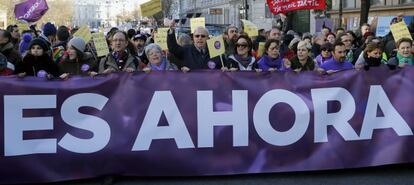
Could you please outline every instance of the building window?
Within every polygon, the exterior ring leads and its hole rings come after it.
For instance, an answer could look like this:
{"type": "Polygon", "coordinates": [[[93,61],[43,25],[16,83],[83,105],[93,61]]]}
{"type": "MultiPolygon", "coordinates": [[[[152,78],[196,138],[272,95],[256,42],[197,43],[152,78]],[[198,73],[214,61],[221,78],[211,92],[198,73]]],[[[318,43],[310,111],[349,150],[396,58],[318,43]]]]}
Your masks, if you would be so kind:
{"type": "Polygon", "coordinates": [[[410,3],[414,3],[414,0],[401,0],[402,5],[403,4],[410,3]]]}
{"type": "Polygon", "coordinates": [[[371,6],[383,6],[385,4],[384,0],[370,0],[371,2],[371,6]]]}
{"type": "Polygon", "coordinates": [[[355,0],[343,0],[343,8],[356,8],[356,5],[355,0]]]}

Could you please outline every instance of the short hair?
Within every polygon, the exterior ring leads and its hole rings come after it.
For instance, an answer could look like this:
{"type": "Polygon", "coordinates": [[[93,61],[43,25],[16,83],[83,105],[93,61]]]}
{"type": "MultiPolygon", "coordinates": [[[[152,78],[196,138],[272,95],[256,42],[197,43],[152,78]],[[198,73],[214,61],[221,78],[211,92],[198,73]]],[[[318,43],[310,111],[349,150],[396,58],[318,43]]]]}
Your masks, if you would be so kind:
{"type": "Polygon", "coordinates": [[[378,44],[370,43],[368,44],[367,44],[364,50],[364,56],[367,57],[369,51],[370,52],[371,52],[377,49],[380,49],[381,51],[381,48],[378,44]]]}
{"type": "MultiPolygon", "coordinates": [[[[237,39],[236,43],[239,41],[237,40],[244,39],[246,40],[248,46],[247,47],[249,48],[248,55],[251,56],[252,56],[251,49],[252,51],[253,45],[253,44],[251,40],[248,35],[241,34],[237,39]]],[[[237,44],[236,44],[234,49],[234,53],[237,54],[237,44]]]]}
{"type": "Polygon", "coordinates": [[[10,25],[8,26],[7,26],[6,30],[10,32],[13,32],[14,28],[18,28],[18,26],[16,25],[10,25]]]}
{"type": "Polygon", "coordinates": [[[129,37],[128,36],[126,32],[119,30],[118,30],[114,32],[112,36],[112,37],[116,35],[117,33],[121,33],[123,36],[124,34],[124,36],[127,41],[129,37]]]}
{"type": "Polygon", "coordinates": [[[239,30],[236,26],[232,25],[231,25],[227,27],[225,31],[226,34],[228,34],[228,31],[232,28],[234,28],[238,31],[239,30]]]}
{"type": "Polygon", "coordinates": [[[370,24],[366,23],[364,23],[361,25],[361,29],[364,25],[365,26],[371,27],[370,24]]]}
{"type": "Polygon", "coordinates": [[[10,43],[12,36],[10,32],[6,30],[0,29],[0,33],[2,33],[0,35],[3,37],[8,39],[8,43],[9,41],[10,43]]]}
{"type": "Polygon", "coordinates": [[[130,29],[127,31],[128,39],[134,38],[133,37],[135,34],[136,36],[136,31],[134,29],[130,29]]]}
{"type": "Polygon", "coordinates": [[[312,45],[308,42],[304,41],[300,41],[297,46],[297,50],[298,49],[302,47],[305,47],[309,52],[312,48],[312,45]]]}
{"type": "Polygon", "coordinates": [[[201,30],[202,30],[207,33],[207,36],[209,36],[209,33],[208,29],[204,28],[206,27],[200,26],[196,28],[195,29],[193,35],[196,31],[201,30]]]}
{"type": "Polygon", "coordinates": [[[335,30],[337,31],[342,30],[340,31],[345,31],[345,29],[341,27],[339,27],[335,30]]]}
{"type": "Polygon", "coordinates": [[[280,46],[280,41],[275,39],[271,39],[267,40],[264,47],[265,49],[265,51],[267,51],[272,43],[276,43],[277,46],[280,46]]]}
{"type": "Polygon", "coordinates": [[[345,45],[342,41],[338,41],[334,43],[333,48],[333,52],[335,52],[336,47],[339,46],[345,46],[345,45]]]}
{"type": "Polygon", "coordinates": [[[410,43],[410,46],[412,46],[412,42],[413,42],[411,39],[407,38],[402,38],[398,40],[396,44],[397,49],[398,49],[400,45],[404,42],[406,42],[410,43]]]}
{"type": "Polygon", "coordinates": [[[182,46],[189,45],[193,44],[192,43],[191,37],[187,34],[180,34],[177,40],[179,45],[182,46]]]}
{"type": "Polygon", "coordinates": [[[149,58],[149,52],[154,49],[157,49],[162,55],[162,51],[163,51],[161,47],[157,44],[153,43],[150,44],[145,47],[145,53],[148,58],[149,58]]]}

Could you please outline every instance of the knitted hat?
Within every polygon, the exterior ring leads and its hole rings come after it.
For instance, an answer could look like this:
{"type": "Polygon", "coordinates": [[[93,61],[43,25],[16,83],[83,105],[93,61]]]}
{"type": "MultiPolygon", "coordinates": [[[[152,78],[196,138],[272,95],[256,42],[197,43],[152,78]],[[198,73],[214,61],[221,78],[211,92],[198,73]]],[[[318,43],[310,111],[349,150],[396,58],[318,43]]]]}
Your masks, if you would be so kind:
{"type": "Polygon", "coordinates": [[[70,36],[69,29],[65,26],[60,26],[57,31],[57,39],[60,41],[66,41],[68,40],[70,36]]]}
{"type": "Polygon", "coordinates": [[[46,41],[40,38],[36,38],[32,40],[29,45],[28,49],[29,49],[33,46],[35,45],[39,45],[44,51],[48,51],[49,49],[47,44],[46,41]]]}
{"type": "Polygon", "coordinates": [[[68,44],[74,48],[82,52],[84,52],[86,45],[85,41],[81,38],[77,37],[73,37],[69,42],[68,44]]]}
{"type": "Polygon", "coordinates": [[[147,37],[143,34],[136,34],[133,38],[134,41],[140,39],[146,41],[147,37]]]}
{"type": "Polygon", "coordinates": [[[30,33],[25,33],[24,35],[23,33],[23,38],[19,45],[19,51],[21,55],[27,50],[29,49],[29,45],[32,39],[32,34],[30,33]]]}
{"type": "Polygon", "coordinates": [[[43,33],[46,37],[51,36],[56,34],[57,32],[55,25],[53,25],[53,24],[49,22],[45,24],[43,28],[43,33]]]}

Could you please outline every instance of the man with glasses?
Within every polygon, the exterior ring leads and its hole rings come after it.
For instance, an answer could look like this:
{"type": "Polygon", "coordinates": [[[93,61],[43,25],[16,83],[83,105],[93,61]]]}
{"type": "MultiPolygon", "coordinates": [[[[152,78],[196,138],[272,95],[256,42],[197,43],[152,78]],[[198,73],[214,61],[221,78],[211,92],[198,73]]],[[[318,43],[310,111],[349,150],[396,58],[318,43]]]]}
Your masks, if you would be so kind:
{"type": "Polygon", "coordinates": [[[209,69],[208,63],[210,60],[210,58],[207,45],[207,41],[209,37],[209,33],[207,29],[203,27],[196,28],[193,34],[193,44],[191,45],[182,46],[178,45],[175,35],[175,23],[173,20],[168,31],[167,41],[168,51],[175,55],[180,60],[184,61],[184,66],[180,69],[184,72],[188,72],[189,70],[202,69],[209,69]]]}

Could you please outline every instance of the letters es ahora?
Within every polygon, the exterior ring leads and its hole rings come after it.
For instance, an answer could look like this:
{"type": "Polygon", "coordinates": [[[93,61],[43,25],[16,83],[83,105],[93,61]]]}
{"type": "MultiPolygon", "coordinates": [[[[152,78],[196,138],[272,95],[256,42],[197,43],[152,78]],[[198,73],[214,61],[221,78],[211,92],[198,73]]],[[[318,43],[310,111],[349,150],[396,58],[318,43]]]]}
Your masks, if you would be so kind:
{"type": "MultiPolygon", "coordinates": [[[[93,132],[93,137],[85,140],[66,133],[58,143],[57,139],[23,139],[23,131],[53,130],[53,117],[23,117],[23,109],[35,109],[56,108],[56,95],[4,95],[4,101],[4,136],[5,156],[14,156],[45,153],[56,153],[57,145],[69,151],[79,153],[93,153],[102,150],[109,142],[111,135],[111,130],[108,122],[96,116],[83,114],[78,111],[80,107],[93,107],[101,111],[108,101],[107,97],[98,94],[86,93],[71,96],[63,102],[60,113],[63,121],[73,127],[93,132]]],[[[393,106],[382,87],[374,84],[370,89],[361,129],[358,135],[349,122],[354,116],[356,109],[356,104],[354,98],[348,90],[338,87],[311,89],[314,118],[314,143],[328,142],[328,126],[332,126],[346,141],[368,140],[372,139],[373,131],[377,129],[393,129],[398,136],[404,136],[413,135],[411,128],[393,106]],[[341,108],[338,112],[328,113],[328,101],[337,101],[341,104],[341,108]],[[383,116],[377,118],[377,111],[378,107],[382,110],[383,116]]],[[[285,146],[295,143],[303,137],[308,129],[310,122],[310,111],[304,100],[294,93],[283,89],[275,89],[267,92],[259,99],[253,110],[253,123],[256,131],[261,139],[274,146],[285,146]],[[279,103],[288,104],[294,112],[296,118],[291,129],[284,131],[275,130],[270,123],[269,117],[272,107],[279,103]]],[[[213,111],[213,91],[197,91],[197,148],[209,148],[214,147],[214,126],[231,126],[233,130],[233,147],[249,146],[248,90],[233,90],[232,95],[232,111],[213,111]]],[[[168,139],[173,139],[179,149],[190,148],[195,148],[179,108],[170,91],[155,91],[133,145],[131,151],[148,151],[153,140],[168,139]],[[163,113],[169,126],[157,126],[163,113]]]]}

